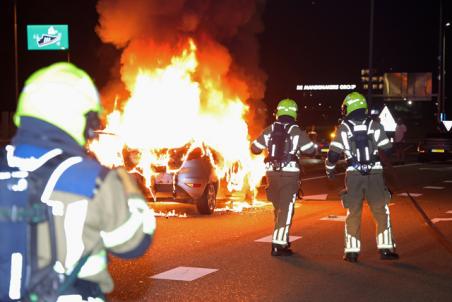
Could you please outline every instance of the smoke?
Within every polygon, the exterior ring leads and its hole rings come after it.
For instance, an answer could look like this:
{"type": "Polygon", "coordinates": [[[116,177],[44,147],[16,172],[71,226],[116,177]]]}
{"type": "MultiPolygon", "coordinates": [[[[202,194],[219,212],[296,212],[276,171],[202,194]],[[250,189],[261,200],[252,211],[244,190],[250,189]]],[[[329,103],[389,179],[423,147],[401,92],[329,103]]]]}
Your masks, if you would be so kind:
{"type": "Polygon", "coordinates": [[[130,87],[134,79],[129,77],[143,67],[152,69],[169,63],[173,54],[178,53],[186,46],[188,38],[194,39],[197,47],[197,57],[199,61],[197,76],[200,83],[207,79],[215,79],[224,90],[225,95],[237,96],[250,106],[249,124],[253,130],[262,126],[255,113],[265,107],[262,101],[265,91],[266,74],[259,66],[259,50],[258,35],[264,28],[261,18],[266,0],[110,0],[99,0],[97,6],[99,21],[96,32],[104,43],[110,43],[122,51],[118,64],[119,69],[102,92],[103,97],[108,96],[111,102],[112,91],[117,90],[123,93],[124,87],[130,87]]]}

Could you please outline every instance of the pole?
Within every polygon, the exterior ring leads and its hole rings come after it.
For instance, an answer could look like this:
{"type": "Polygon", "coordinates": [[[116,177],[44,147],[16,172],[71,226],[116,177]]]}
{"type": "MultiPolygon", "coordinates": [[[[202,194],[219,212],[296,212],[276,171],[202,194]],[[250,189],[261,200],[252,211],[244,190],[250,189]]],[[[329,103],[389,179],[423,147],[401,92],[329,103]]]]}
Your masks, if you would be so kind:
{"type": "Polygon", "coordinates": [[[441,86],[442,90],[441,94],[442,98],[442,105],[441,110],[444,115],[446,114],[445,101],[446,103],[446,94],[445,90],[446,86],[446,39],[446,31],[443,24],[442,29],[442,55],[441,74],[442,84],[441,86]]]}
{"type": "Polygon", "coordinates": [[[13,0],[13,4],[14,24],[14,51],[15,75],[15,99],[16,103],[18,101],[19,91],[18,69],[18,47],[17,28],[17,15],[16,0],[13,0]]]}
{"type": "Polygon", "coordinates": [[[443,112],[444,100],[444,95],[443,97],[444,89],[444,79],[443,60],[444,62],[443,54],[444,56],[443,47],[443,37],[444,33],[443,24],[443,1],[439,0],[439,35],[438,58],[438,92],[437,103],[438,101],[437,110],[437,121],[440,125],[441,121],[441,113],[443,112]]]}
{"type": "Polygon", "coordinates": [[[373,60],[373,56],[374,24],[374,0],[370,0],[370,14],[369,35],[369,56],[368,60],[369,76],[369,80],[367,97],[368,105],[370,108],[372,101],[372,90],[373,80],[372,82],[373,72],[372,70],[373,66],[372,62],[373,60]]]}

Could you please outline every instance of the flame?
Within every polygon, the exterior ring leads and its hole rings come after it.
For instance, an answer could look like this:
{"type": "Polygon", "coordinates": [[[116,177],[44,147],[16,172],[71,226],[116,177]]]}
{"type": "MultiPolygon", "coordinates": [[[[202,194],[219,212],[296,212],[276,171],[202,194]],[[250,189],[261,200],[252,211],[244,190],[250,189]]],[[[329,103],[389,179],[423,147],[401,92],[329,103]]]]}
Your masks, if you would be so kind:
{"type": "Polygon", "coordinates": [[[129,79],[126,84],[130,92],[130,98],[124,101],[121,109],[116,106],[106,117],[106,126],[100,137],[89,144],[89,149],[95,154],[101,163],[109,167],[124,166],[132,173],[140,173],[153,198],[152,186],[155,176],[160,172],[154,167],[165,166],[167,172],[177,173],[190,154],[196,150],[209,159],[218,178],[226,181],[228,191],[240,191],[247,188],[254,193],[265,172],[264,159],[263,155],[256,156],[250,153],[250,142],[248,134],[248,126],[245,120],[248,107],[238,95],[229,96],[215,75],[206,76],[205,65],[201,77],[199,63],[196,56],[197,48],[194,40],[190,39],[180,53],[173,55],[168,65],[157,67],[142,66],[132,75],[133,69],[124,69],[130,72],[123,77],[129,79]],[[173,153],[182,148],[183,152],[178,164],[174,164],[173,153]]]}

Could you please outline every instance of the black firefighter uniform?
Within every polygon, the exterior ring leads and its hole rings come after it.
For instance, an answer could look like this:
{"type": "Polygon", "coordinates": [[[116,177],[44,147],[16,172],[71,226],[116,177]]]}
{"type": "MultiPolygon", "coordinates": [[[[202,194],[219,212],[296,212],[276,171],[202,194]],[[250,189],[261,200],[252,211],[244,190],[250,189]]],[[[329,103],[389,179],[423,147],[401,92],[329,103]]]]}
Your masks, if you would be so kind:
{"type": "MultiPolygon", "coordinates": [[[[297,124],[288,125],[288,131],[292,144],[292,150],[289,152],[297,159],[290,162],[280,170],[275,171],[271,163],[266,163],[266,174],[268,182],[268,186],[266,190],[267,197],[272,203],[274,207],[275,221],[275,225],[272,239],[272,243],[279,246],[286,247],[289,245],[289,231],[291,226],[295,203],[299,189],[300,183],[300,169],[299,158],[303,152],[309,154],[314,152],[315,148],[313,143],[309,138],[305,131],[301,129],[297,124]]],[[[251,144],[251,149],[254,154],[260,154],[264,149],[268,149],[269,140],[275,123],[281,123],[276,120],[272,125],[268,126],[258,138],[251,144]]]]}
{"type": "MultiPolygon", "coordinates": [[[[349,120],[347,124],[344,120],[338,127],[335,138],[330,144],[329,151],[337,153],[344,154],[348,164],[345,179],[346,189],[341,194],[343,206],[347,209],[347,214],[345,226],[345,252],[359,252],[361,244],[360,241],[360,230],[363,199],[367,200],[370,209],[377,225],[377,232],[376,240],[378,249],[391,249],[395,248],[395,243],[392,235],[389,209],[388,205],[391,195],[384,182],[383,173],[383,167],[378,156],[378,149],[385,150],[391,149],[392,145],[385,132],[383,126],[379,123],[372,120],[366,124],[366,121],[357,121],[349,120]],[[353,137],[355,131],[367,131],[368,139],[368,146],[363,154],[357,150],[353,137]],[[359,170],[359,163],[357,166],[356,161],[360,161],[362,156],[367,160],[373,159],[369,174],[362,174],[359,170]]],[[[336,163],[332,163],[326,160],[326,170],[334,170],[336,163]]]]}

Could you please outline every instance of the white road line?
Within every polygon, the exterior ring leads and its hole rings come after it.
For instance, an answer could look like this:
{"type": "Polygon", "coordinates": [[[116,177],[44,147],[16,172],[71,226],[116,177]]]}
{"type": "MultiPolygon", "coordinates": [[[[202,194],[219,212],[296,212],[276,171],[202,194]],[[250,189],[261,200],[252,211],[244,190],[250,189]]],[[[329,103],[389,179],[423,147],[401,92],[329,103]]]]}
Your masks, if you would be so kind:
{"type": "MultiPolygon", "coordinates": [[[[268,235],[270,236],[266,236],[259,239],[255,240],[255,242],[259,242],[270,243],[272,242],[272,239],[273,235],[268,235]]],[[[289,241],[292,242],[302,238],[302,236],[289,236],[289,241]]]]}
{"type": "Polygon", "coordinates": [[[344,222],[346,220],[346,216],[330,215],[327,216],[320,219],[321,220],[331,221],[335,221],[344,222]]]}
{"type": "Polygon", "coordinates": [[[434,223],[436,223],[442,221],[452,221],[452,218],[434,218],[430,220],[434,223]]]}
{"type": "Polygon", "coordinates": [[[452,210],[450,210],[445,213],[452,214],[452,210]]]}
{"type": "Polygon", "coordinates": [[[329,194],[319,194],[315,195],[308,195],[302,196],[302,199],[305,200],[326,200],[328,195],[329,194]]]}
{"type": "Polygon", "coordinates": [[[446,181],[442,181],[445,183],[452,183],[452,180],[444,180],[446,181]]]}
{"type": "Polygon", "coordinates": [[[172,280],[183,281],[192,281],[200,278],[208,274],[218,271],[218,269],[203,268],[195,267],[185,267],[181,266],[155,275],[149,278],[158,279],[172,280]]]}
{"type": "MultiPolygon", "coordinates": [[[[424,194],[418,193],[410,193],[412,192],[408,193],[413,197],[418,197],[423,195],[424,194]]],[[[406,197],[409,195],[406,193],[401,193],[399,194],[398,195],[398,196],[402,196],[406,197]]]]}
{"type": "Polygon", "coordinates": [[[422,188],[426,189],[430,189],[441,190],[445,188],[446,187],[438,186],[425,186],[422,188]]]}

